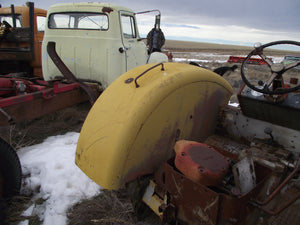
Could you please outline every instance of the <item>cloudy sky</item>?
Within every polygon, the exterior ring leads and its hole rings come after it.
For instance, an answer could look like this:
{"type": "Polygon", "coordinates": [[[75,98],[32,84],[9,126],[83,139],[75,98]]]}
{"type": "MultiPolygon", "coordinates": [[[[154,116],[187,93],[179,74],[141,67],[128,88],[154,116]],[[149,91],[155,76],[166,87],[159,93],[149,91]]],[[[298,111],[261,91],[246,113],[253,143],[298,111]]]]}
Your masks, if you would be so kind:
{"type": "MultiPolygon", "coordinates": [[[[256,42],[266,43],[271,41],[280,40],[289,40],[300,41],[300,0],[250,0],[246,1],[242,0],[104,0],[104,2],[108,2],[125,6],[132,9],[136,12],[152,9],[160,9],[162,16],[161,27],[167,39],[173,39],[211,42],[215,43],[251,45],[256,42]]],[[[85,0],[35,0],[35,6],[41,8],[48,9],[52,4],[68,2],[81,2],[85,0]]],[[[140,18],[141,22],[139,27],[141,36],[145,36],[154,23],[153,14],[151,20],[145,21],[145,18],[140,18]]],[[[20,5],[24,4],[26,0],[0,0],[2,7],[9,6],[11,4],[20,5]]]]}

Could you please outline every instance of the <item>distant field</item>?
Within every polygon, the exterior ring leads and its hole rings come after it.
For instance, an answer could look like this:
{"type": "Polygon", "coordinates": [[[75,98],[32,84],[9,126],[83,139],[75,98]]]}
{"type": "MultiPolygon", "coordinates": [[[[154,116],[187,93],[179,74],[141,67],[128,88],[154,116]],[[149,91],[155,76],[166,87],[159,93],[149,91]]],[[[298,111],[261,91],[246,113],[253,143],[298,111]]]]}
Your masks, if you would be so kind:
{"type": "MultiPolygon", "coordinates": [[[[221,52],[225,53],[232,54],[246,55],[251,52],[254,48],[252,47],[236,45],[216,44],[212,43],[198,42],[183,41],[173,40],[166,40],[165,44],[163,48],[170,51],[178,51],[182,52],[191,51],[212,52],[216,53],[221,52]]],[[[290,51],[276,50],[271,50],[269,49],[265,52],[274,55],[282,55],[293,54],[295,53],[290,51]]]]}
{"type": "Polygon", "coordinates": [[[166,40],[164,47],[164,48],[169,49],[193,50],[236,50],[251,50],[254,48],[244,46],[230,45],[216,44],[212,43],[198,42],[182,41],[172,40],[166,40]]]}

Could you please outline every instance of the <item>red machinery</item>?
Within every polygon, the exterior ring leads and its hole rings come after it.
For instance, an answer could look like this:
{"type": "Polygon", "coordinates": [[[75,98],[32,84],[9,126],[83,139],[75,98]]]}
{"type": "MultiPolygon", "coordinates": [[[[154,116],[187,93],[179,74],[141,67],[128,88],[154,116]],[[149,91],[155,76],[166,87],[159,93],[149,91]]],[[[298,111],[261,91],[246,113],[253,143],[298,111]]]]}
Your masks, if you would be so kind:
{"type": "MultiPolygon", "coordinates": [[[[59,58],[55,50],[55,43],[48,43],[48,53],[64,76],[64,79],[60,80],[56,80],[48,82],[36,77],[32,78],[25,77],[19,78],[13,75],[16,74],[10,74],[0,77],[0,126],[7,125],[13,122],[19,122],[33,119],[58,110],[89,100],[93,103],[97,97],[97,92],[96,88],[92,88],[92,86],[77,80],[71,72],[59,58]]],[[[95,83],[93,87],[98,86],[95,83]]]]}
{"type": "MultiPolygon", "coordinates": [[[[229,56],[229,57],[227,62],[232,63],[243,63],[243,62],[246,58],[247,57],[239,56],[229,56]]],[[[268,64],[262,59],[260,58],[253,58],[253,57],[247,60],[248,65],[249,64],[264,65],[268,64]]],[[[268,59],[272,60],[271,58],[268,59]]]]}

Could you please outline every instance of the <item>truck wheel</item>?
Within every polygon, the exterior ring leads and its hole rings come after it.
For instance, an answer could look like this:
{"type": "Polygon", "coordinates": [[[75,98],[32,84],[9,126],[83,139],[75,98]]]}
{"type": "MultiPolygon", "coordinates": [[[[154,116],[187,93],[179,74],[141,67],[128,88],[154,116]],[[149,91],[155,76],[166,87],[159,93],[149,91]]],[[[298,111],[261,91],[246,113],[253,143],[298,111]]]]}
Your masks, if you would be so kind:
{"type": "Polygon", "coordinates": [[[21,176],[22,174],[20,162],[17,154],[13,148],[1,138],[0,139],[0,197],[8,198],[19,193],[21,185],[21,176]]]}

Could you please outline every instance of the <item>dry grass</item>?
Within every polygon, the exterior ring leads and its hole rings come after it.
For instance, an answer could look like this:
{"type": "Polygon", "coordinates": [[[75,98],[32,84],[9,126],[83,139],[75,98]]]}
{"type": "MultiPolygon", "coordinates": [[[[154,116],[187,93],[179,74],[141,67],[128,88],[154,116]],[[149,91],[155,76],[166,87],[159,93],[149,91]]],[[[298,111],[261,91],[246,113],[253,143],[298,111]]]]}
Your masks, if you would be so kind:
{"type": "Polygon", "coordinates": [[[125,190],[119,191],[120,192],[113,191],[103,190],[101,194],[89,200],[85,200],[75,206],[69,210],[68,215],[68,224],[73,225],[96,225],[94,224],[103,225],[126,225],[143,224],[139,223],[133,207],[125,190]]]}
{"type": "Polygon", "coordinates": [[[185,52],[190,51],[200,51],[211,52],[228,51],[232,52],[241,51],[248,53],[254,49],[251,47],[234,45],[216,44],[212,43],[198,42],[182,41],[172,40],[166,40],[164,47],[166,49],[170,50],[170,51],[174,50],[178,51],[177,50],[185,52]]]}
{"type": "Polygon", "coordinates": [[[58,111],[36,119],[31,121],[27,121],[13,125],[9,126],[0,127],[0,133],[1,137],[9,143],[13,148],[17,150],[23,147],[29,146],[35,144],[41,143],[44,139],[50,136],[63,134],[70,131],[80,132],[82,125],[91,106],[88,102],[87,102],[58,111]]]}
{"type": "Polygon", "coordinates": [[[16,196],[11,199],[10,200],[9,202],[5,202],[5,210],[4,210],[6,215],[5,222],[5,224],[13,225],[17,225],[18,224],[24,220],[29,220],[31,225],[41,224],[40,223],[38,216],[32,216],[28,217],[26,216],[22,216],[23,211],[27,208],[31,201],[31,197],[23,196],[19,195],[21,196],[16,196]]]}
{"type": "MultiPolygon", "coordinates": [[[[248,55],[254,48],[253,47],[237,45],[220,44],[201,42],[182,41],[172,40],[166,40],[165,44],[163,48],[171,51],[192,52],[200,52],[221,53],[229,53],[233,55],[236,54],[244,55],[248,55]]],[[[275,55],[282,55],[295,54],[295,52],[291,51],[280,50],[268,49],[270,48],[264,50],[266,54],[275,55]]]]}

